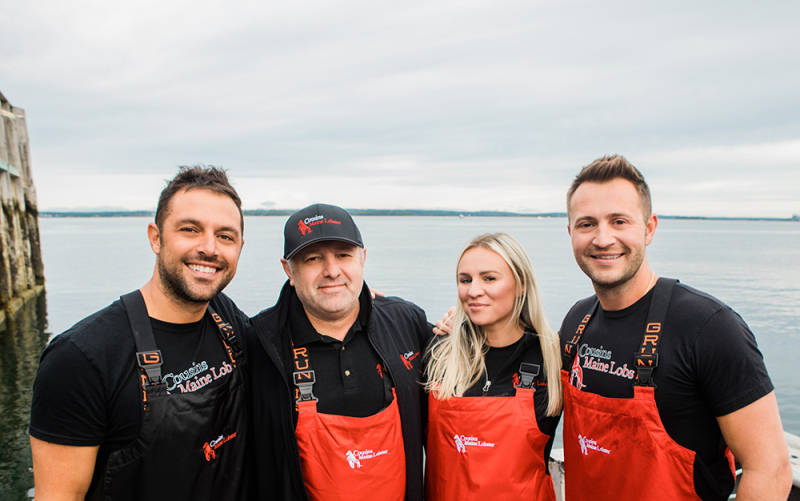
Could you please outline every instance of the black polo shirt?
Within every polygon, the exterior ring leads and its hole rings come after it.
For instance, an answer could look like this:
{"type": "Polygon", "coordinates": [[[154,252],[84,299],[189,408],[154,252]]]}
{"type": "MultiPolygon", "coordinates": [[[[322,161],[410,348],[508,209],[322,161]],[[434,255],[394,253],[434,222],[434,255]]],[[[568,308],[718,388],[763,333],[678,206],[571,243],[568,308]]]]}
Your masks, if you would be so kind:
{"type": "Polygon", "coordinates": [[[383,378],[387,376],[384,364],[368,338],[370,301],[364,292],[360,297],[360,309],[358,317],[342,341],[326,335],[319,334],[311,324],[296,293],[292,297],[289,310],[288,325],[291,338],[295,347],[307,347],[310,366],[315,372],[316,382],[313,387],[313,395],[318,398],[317,409],[320,413],[358,417],[364,417],[376,414],[390,403],[392,397],[388,398],[383,378]]]}

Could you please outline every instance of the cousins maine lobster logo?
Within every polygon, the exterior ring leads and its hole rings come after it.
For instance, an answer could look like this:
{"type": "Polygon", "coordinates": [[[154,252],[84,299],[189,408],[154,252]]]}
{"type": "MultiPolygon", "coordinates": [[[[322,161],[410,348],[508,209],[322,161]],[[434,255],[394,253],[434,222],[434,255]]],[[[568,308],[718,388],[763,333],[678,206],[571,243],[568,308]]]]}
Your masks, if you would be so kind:
{"type": "Polygon", "coordinates": [[[329,218],[327,218],[323,215],[315,215],[315,216],[306,218],[298,221],[298,229],[303,236],[307,234],[312,232],[312,227],[317,225],[324,224],[329,224],[340,225],[343,223],[341,221],[329,218]]]}
{"type": "Polygon", "coordinates": [[[412,361],[419,356],[419,352],[410,351],[402,354],[402,360],[405,366],[409,371],[413,370],[413,366],[412,361]]]}
{"type": "Polygon", "coordinates": [[[299,220],[298,223],[298,228],[301,233],[304,237],[307,233],[311,233],[313,231],[312,230],[303,220],[299,220]]]}
{"type": "Polygon", "coordinates": [[[221,446],[231,440],[236,438],[237,433],[235,432],[227,436],[220,435],[218,438],[209,442],[205,442],[202,447],[206,461],[210,461],[216,458],[216,450],[221,446]]]}

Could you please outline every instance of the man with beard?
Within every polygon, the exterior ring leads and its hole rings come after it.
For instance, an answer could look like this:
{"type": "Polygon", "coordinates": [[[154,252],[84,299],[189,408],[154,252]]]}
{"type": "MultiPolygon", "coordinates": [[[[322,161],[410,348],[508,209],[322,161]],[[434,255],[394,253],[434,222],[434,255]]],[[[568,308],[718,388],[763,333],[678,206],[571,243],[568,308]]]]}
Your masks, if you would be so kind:
{"type": "Polygon", "coordinates": [[[658,278],[649,265],[645,249],[652,241],[659,220],[651,208],[650,191],[641,173],[621,156],[602,157],[583,169],[574,181],[567,195],[569,232],[576,261],[584,273],[591,279],[596,295],[578,302],[565,317],[560,331],[563,351],[564,433],[566,497],[569,501],[618,499],[683,500],[726,500],[734,487],[733,454],[743,470],[736,500],[786,500],[791,486],[791,473],[786,446],[772,384],[751,330],[735,312],[715,298],[670,279],[658,278]]]}
{"type": "Polygon", "coordinates": [[[247,319],[221,291],[234,276],[243,243],[243,219],[240,200],[223,170],[213,167],[184,167],[161,193],[155,218],[146,231],[157,262],[151,279],[144,286],[85,319],[54,339],[43,353],[34,388],[30,429],[37,500],[110,499],[118,500],[187,499],[247,499],[244,461],[246,408],[242,354],[236,337],[245,331],[247,319]]]}

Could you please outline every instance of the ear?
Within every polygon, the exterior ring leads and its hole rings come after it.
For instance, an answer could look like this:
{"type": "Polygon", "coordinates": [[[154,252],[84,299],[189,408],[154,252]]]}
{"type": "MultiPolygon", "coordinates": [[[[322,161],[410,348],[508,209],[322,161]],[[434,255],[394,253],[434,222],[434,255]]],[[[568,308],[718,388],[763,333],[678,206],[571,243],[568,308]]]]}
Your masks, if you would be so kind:
{"type": "Polygon", "coordinates": [[[647,221],[646,230],[646,246],[650,245],[654,236],[654,234],[658,224],[658,218],[656,214],[651,214],[647,221]]]}
{"type": "Polygon", "coordinates": [[[147,230],[149,243],[153,252],[157,255],[160,253],[160,233],[158,228],[155,223],[149,223],[147,230]]]}
{"type": "Polygon", "coordinates": [[[286,274],[289,280],[291,286],[294,286],[293,274],[291,268],[287,259],[281,258],[281,263],[286,274]]]}
{"type": "Polygon", "coordinates": [[[363,250],[362,261],[362,265],[365,263],[367,254],[367,250],[365,246],[362,250],[363,250]]]}
{"type": "Polygon", "coordinates": [[[571,226],[568,221],[567,229],[569,237],[570,235],[571,237],[571,226]]]}

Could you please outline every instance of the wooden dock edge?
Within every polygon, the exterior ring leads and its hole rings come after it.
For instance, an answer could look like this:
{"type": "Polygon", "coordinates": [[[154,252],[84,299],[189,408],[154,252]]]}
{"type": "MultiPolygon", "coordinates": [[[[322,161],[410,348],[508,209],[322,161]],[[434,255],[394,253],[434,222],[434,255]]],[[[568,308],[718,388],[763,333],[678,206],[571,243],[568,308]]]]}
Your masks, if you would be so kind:
{"type": "Polygon", "coordinates": [[[21,292],[19,296],[10,299],[7,304],[5,309],[0,311],[0,332],[4,332],[7,328],[7,320],[12,319],[16,314],[24,305],[44,292],[45,289],[43,285],[36,285],[21,292]]]}

